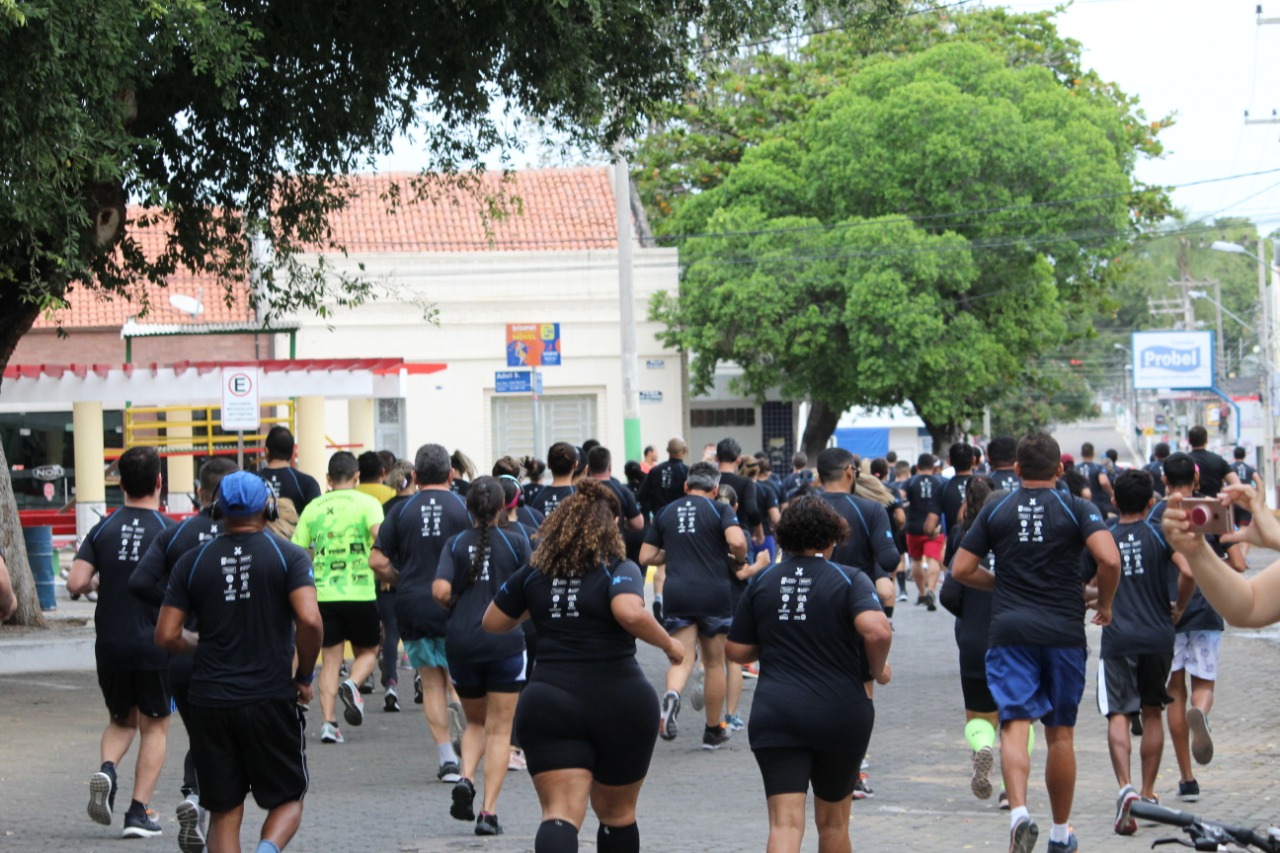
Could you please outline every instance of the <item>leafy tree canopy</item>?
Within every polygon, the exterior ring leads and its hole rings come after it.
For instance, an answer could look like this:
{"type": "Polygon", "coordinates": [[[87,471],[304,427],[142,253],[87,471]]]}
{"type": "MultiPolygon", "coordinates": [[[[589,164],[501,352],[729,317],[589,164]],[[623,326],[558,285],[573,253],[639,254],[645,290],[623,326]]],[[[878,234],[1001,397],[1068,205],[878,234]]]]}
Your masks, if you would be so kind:
{"type": "Polygon", "coordinates": [[[683,146],[695,124],[681,120],[640,147],[657,153],[659,166],[638,159],[665,233],[678,236],[686,267],[680,297],[659,300],[654,311],[668,326],[667,343],[691,350],[694,386],[707,388],[719,360],[743,362],[742,389],[756,394],[774,385],[815,402],[805,446],[822,446],[844,408],[912,402],[940,445],[1009,389],[1021,394],[1038,373],[1036,358],[1072,334],[1072,316],[1097,299],[1112,274],[1109,260],[1121,252],[1142,218],[1165,210],[1164,196],[1136,186],[1131,174],[1138,156],[1159,151],[1154,132],[1124,95],[1077,69],[1079,47],[1058,39],[1046,17],[976,14],[985,25],[930,33],[925,48],[858,55],[845,32],[814,38],[798,60],[768,56],[752,71],[725,73],[719,91],[734,91],[751,79],[753,97],[725,98],[712,109],[721,127],[751,128],[737,135],[741,155],[692,165],[683,146]],[[775,304],[828,318],[835,339],[825,348],[801,346],[807,338],[736,313],[748,305],[770,317],[775,304]],[[1020,58],[1027,53],[1050,54],[1056,67],[1020,58]],[[1000,33],[1002,37],[958,38],[956,32],[1000,33]],[[1030,51],[1035,38],[1054,50],[1030,51]]]}

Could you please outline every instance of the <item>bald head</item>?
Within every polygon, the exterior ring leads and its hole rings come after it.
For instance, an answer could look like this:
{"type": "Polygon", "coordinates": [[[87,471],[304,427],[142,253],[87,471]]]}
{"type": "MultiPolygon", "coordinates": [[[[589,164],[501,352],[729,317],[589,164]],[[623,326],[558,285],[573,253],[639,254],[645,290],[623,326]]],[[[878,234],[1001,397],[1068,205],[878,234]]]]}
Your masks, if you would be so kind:
{"type": "Polygon", "coordinates": [[[668,441],[667,450],[669,457],[674,458],[683,458],[688,449],[686,444],[682,438],[678,437],[674,437],[668,441]]]}

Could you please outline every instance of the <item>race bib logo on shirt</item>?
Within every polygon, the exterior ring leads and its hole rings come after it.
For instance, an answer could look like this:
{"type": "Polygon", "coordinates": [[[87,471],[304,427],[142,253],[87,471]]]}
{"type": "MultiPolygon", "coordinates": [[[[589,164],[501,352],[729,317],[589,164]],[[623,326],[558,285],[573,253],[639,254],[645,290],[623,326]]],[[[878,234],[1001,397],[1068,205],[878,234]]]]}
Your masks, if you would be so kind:
{"type": "Polygon", "coordinates": [[[443,506],[433,503],[428,503],[421,506],[421,518],[422,522],[421,537],[438,537],[442,535],[442,526],[443,506]]]}
{"type": "Polygon", "coordinates": [[[691,504],[686,504],[677,508],[677,533],[682,534],[693,534],[697,532],[696,525],[697,507],[691,504]]]}
{"type": "MultiPolygon", "coordinates": [[[[489,568],[489,558],[490,554],[489,549],[486,545],[480,573],[476,580],[478,581],[487,581],[490,579],[489,568]]],[[[476,546],[472,545],[468,547],[468,565],[470,565],[476,552],[476,546]]]]}
{"type": "Polygon", "coordinates": [[[550,619],[577,618],[581,615],[576,606],[581,585],[581,578],[558,578],[552,581],[551,587],[552,591],[550,615],[550,619]]]}
{"type": "Polygon", "coordinates": [[[146,533],[146,528],[139,520],[132,523],[125,523],[120,530],[120,548],[117,556],[120,561],[139,562],[141,545],[146,533]]]}
{"type": "Polygon", "coordinates": [[[801,621],[807,620],[806,606],[812,582],[812,578],[804,577],[804,567],[797,567],[795,577],[785,577],[780,579],[780,604],[778,612],[778,622],[801,621]]]}
{"type": "Polygon", "coordinates": [[[1142,543],[1138,542],[1134,534],[1129,533],[1124,541],[1118,542],[1122,563],[1122,571],[1125,576],[1140,575],[1144,574],[1144,567],[1142,561],[1142,543]]]}
{"type": "Polygon", "coordinates": [[[1036,498],[1028,500],[1028,505],[1018,507],[1019,525],[1019,543],[1033,542],[1040,543],[1044,542],[1043,530],[1044,518],[1044,507],[1038,504],[1036,498]]]}
{"type": "Polygon", "coordinates": [[[251,569],[252,555],[243,553],[242,547],[236,546],[233,551],[233,555],[220,558],[220,564],[226,585],[224,592],[224,601],[248,600],[251,596],[249,573],[251,569]]]}

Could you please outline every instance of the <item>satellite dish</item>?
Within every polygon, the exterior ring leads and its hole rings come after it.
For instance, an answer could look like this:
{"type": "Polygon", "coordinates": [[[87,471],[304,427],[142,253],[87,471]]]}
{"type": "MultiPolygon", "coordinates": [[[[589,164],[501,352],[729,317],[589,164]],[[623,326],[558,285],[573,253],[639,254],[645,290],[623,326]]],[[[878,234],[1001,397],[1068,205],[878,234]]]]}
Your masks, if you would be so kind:
{"type": "Polygon", "coordinates": [[[181,293],[171,293],[169,296],[169,301],[172,307],[187,314],[193,318],[197,317],[204,312],[204,307],[201,300],[202,288],[198,288],[196,296],[192,297],[181,293]]]}

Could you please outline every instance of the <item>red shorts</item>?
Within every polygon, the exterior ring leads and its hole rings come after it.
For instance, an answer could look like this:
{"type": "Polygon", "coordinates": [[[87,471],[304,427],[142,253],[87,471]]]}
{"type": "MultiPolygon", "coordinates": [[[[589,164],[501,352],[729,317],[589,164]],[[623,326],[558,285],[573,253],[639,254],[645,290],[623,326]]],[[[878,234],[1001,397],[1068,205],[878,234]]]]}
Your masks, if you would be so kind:
{"type": "Polygon", "coordinates": [[[908,555],[913,559],[919,559],[923,557],[935,560],[941,561],[944,553],[944,541],[942,537],[937,535],[932,536],[918,535],[907,533],[906,538],[908,555]]]}

